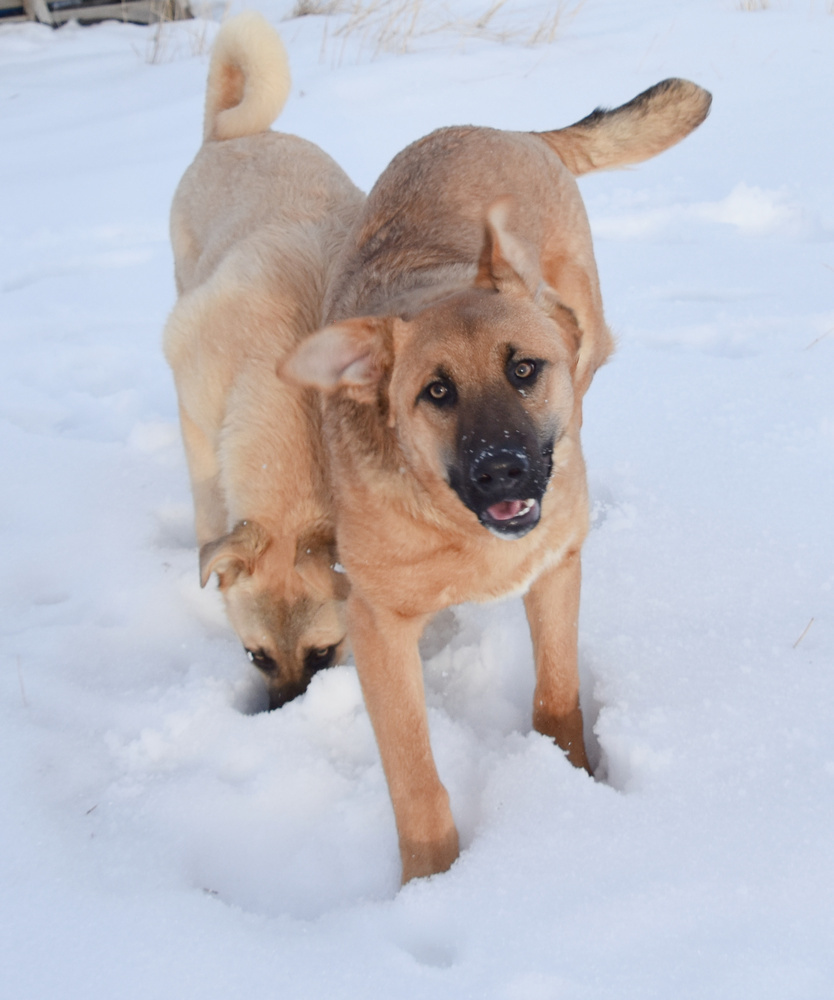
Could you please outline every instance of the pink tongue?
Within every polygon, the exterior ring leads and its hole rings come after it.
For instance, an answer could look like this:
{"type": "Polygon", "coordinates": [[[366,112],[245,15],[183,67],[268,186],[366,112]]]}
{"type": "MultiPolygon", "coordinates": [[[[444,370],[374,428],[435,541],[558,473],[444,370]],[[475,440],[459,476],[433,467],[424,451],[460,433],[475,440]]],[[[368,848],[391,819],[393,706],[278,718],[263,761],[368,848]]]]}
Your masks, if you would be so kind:
{"type": "Polygon", "coordinates": [[[487,509],[487,513],[495,520],[508,520],[518,515],[524,507],[524,502],[520,500],[498,502],[487,509]]]}

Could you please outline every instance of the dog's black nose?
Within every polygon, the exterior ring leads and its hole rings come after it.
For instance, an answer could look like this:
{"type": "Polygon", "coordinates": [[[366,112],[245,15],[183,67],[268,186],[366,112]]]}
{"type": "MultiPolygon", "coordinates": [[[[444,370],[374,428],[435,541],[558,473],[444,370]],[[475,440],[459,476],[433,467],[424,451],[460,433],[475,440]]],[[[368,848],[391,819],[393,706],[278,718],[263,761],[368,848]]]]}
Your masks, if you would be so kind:
{"type": "Polygon", "coordinates": [[[471,466],[471,481],[474,488],[484,496],[506,496],[527,479],[530,471],[530,461],[525,451],[505,448],[494,451],[487,451],[480,454],[471,466]]]}

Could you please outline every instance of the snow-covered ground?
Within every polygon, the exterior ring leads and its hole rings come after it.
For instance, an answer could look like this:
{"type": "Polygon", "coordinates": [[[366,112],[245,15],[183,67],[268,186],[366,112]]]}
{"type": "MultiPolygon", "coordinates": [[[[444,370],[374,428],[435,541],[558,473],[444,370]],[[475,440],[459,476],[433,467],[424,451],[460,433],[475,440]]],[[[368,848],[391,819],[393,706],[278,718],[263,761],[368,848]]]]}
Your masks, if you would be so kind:
{"type": "Polygon", "coordinates": [[[711,118],[680,146],[634,170],[583,178],[609,318],[620,348],[588,394],[584,437],[596,515],[586,550],[580,651],[595,782],[530,729],[531,654],[520,602],[458,609],[437,622],[423,644],[434,744],[465,847],[450,873],[397,890],[398,852],[387,791],[354,671],[349,665],[318,675],[305,696],[273,713],[225,620],[216,591],[198,589],[190,503],[171,380],[160,351],[160,332],[174,295],[166,219],[173,189],[199,144],[207,44],[216,26],[198,21],[155,30],[131,26],[0,26],[0,390],[2,648],[0,652],[0,997],[9,998],[482,998],[501,1000],[831,999],[834,993],[834,24],[830,0],[772,0],[765,11],[745,11],[737,0],[601,0],[506,3],[484,30],[475,26],[488,1],[424,5],[405,54],[378,49],[379,28],[336,34],[345,17],[286,18],[291,0],[256,3],[283,32],[294,71],[293,95],[278,126],[322,144],[366,190],[397,149],[435,127],[458,122],[540,130],[570,123],[600,104],[614,106],[666,76],[687,76],[714,92],[711,118]],[[551,44],[526,44],[558,5],[564,17],[551,44]]]}

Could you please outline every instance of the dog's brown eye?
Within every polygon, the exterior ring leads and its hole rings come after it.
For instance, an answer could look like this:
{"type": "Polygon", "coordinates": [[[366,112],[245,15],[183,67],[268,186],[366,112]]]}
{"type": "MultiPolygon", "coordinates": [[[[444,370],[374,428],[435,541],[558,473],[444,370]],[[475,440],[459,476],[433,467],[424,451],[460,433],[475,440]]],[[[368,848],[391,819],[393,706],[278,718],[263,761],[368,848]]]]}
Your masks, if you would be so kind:
{"type": "Polygon", "coordinates": [[[304,660],[305,668],[312,673],[328,667],[332,665],[335,659],[338,648],[338,644],[326,647],[314,648],[309,649],[306,654],[304,660]]]}
{"type": "Polygon", "coordinates": [[[522,394],[533,387],[537,381],[541,372],[547,363],[539,359],[526,358],[519,360],[508,359],[506,373],[508,379],[522,394]]]}
{"type": "Polygon", "coordinates": [[[255,666],[263,672],[269,674],[276,673],[278,669],[276,661],[267,653],[263,649],[251,650],[247,648],[246,652],[249,659],[255,666]]]}
{"type": "Polygon", "coordinates": [[[419,398],[425,399],[436,407],[441,408],[454,404],[456,398],[456,391],[454,385],[450,380],[444,379],[438,379],[428,384],[422,391],[419,398]]]}

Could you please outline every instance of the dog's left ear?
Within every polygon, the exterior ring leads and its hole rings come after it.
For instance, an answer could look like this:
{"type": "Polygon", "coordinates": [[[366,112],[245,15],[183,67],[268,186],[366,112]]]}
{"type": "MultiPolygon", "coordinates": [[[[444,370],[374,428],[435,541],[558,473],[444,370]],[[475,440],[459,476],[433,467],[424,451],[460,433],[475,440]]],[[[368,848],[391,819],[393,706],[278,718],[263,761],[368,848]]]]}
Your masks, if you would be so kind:
{"type": "Polygon", "coordinates": [[[332,532],[325,529],[314,529],[298,538],[296,553],[295,569],[309,586],[326,598],[337,600],[346,600],[350,589],[348,578],[343,570],[337,569],[338,561],[335,538],[332,532]]]}
{"type": "Polygon", "coordinates": [[[217,573],[219,586],[222,591],[231,586],[242,573],[252,573],[259,560],[270,544],[270,535],[255,521],[241,521],[234,528],[232,532],[202,546],[199,553],[200,579],[201,588],[206,586],[213,572],[217,573]]]}
{"type": "Polygon", "coordinates": [[[394,321],[392,317],[379,317],[371,316],[346,320],[323,329],[305,339],[278,369],[278,375],[288,381],[317,388],[327,394],[346,387],[350,396],[360,402],[371,402],[375,400],[378,383],[393,361],[392,331],[394,321]]]}

